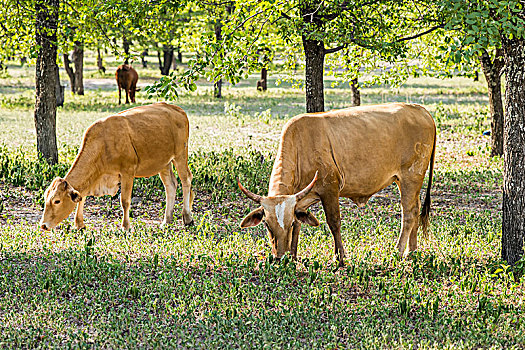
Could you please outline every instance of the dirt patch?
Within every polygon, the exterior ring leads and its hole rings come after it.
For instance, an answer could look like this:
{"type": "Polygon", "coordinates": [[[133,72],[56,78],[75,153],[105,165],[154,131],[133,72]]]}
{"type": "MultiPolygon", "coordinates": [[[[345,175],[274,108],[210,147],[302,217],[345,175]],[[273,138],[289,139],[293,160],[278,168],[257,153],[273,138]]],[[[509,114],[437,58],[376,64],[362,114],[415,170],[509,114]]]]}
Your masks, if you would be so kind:
{"type": "MultiPolygon", "coordinates": [[[[37,225],[42,215],[42,209],[38,203],[35,193],[22,187],[17,187],[0,182],[0,223],[5,224],[27,223],[25,224],[37,225]]],[[[435,189],[432,193],[432,209],[453,209],[471,211],[500,210],[502,203],[502,190],[497,190],[485,192],[467,193],[459,194],[435,189]]],[[[193,209],[194,214],[211,216],[219,228],[238,223],[249,209],[250,203],[239,195],[236,199],[219,202],[213,201],[210,193],[196,191],[193,209]]],[[[121,214],[119,195],[112,197],[87,197],[84,211],[86,223],[106,223],[111,222],[116,226],[120,225],[121,214]]],[[[160,195],[146,200],[140,197],[133,197],[131,212],[131,217],[138,218],[148,224],[157,225],[162,222],[164,211],[164,196],[160,195]]],[[[394,186],[390,186],[376,194],[370,199],[368,206],[392,206],[400,202],[397,190],[394,186]]],[[[175,208],[174,219],[177,225],[182,225],[181,214],[182,198],[177,198],[175,208]]],[[[357,210],[357,206],[348,199],[341,198],[340,203],[342,208],[357,210]]],[[[315,212],[321,209],[316,206],[311,208],[315,212]]],[[[68,221],[73,222],[73,213],[68,221]]],[[[424,192],[420,198],[424,199],[424,192]]]]}
{"type": "MultiPolygon", "coordinates": [[[[111,78],[98,78],[94,79],[84,79],[84,90],[113,90],[117,91],[117,87],[116,80],[111,78]]],[[[141,82],[140,79],[136,86],[141,89],[146,86],[151,85],[150,81],[141,82]]],[[[69,82],[62,82],[69,86],[69,82]]]]}

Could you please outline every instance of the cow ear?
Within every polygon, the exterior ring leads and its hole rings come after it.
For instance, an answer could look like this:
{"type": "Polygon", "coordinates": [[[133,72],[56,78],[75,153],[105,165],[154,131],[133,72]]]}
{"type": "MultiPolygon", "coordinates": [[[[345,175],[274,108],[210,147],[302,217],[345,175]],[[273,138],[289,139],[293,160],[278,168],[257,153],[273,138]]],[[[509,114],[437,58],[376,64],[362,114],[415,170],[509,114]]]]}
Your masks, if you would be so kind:
{"type": "Polygon", "coordinates": [[[320,224],[317,218],[310,212],[306,210],[307,211],[302,211],[296,210],[295,213],[296,218],[301,222],[305,224],[316,227],[320,225],[320,224]]]}
{"type": "Polygon", "coordinates": [[[79,203],[82,199],[82,198],[79,192],[73,189],[69,192],[72,201],[75,203],[79,203]]]}
{"type": "Polygon", "coordinates": [[[73,187],[71,186],[70,186],[68,182],[64,179],[60,179],[60,187],[61,185],[64,191],[68,191],[68,190],[73,187]]]}
{"type": "Polygon", "coordinates": [[[259,207],[259,208],[254,210],[247,215],[243,220],[240,225],[241,228],[253,227],[259,225],[261,222],[264,216],[264,209],[263,207],[259,207]]]}

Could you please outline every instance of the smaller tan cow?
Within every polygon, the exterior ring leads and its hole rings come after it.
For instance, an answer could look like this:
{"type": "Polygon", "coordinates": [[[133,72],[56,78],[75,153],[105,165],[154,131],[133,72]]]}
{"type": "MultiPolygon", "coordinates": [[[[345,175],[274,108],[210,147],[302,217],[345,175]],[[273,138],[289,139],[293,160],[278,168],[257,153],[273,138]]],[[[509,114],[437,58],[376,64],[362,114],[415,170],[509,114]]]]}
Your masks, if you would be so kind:
{"type": "Polygon", "coordinates": [[[193,192],[191,188],[192,175],[187,165],[188,155],[189,122],[185,112],[179,107],[164,103],[148,105],[132,108],[94,122],[85,132],[80,150],[71,168],[65,178],[56,178],[45,192],[45,206],[40,225],[43,230],[53,229],[73,211],[76,205],[75,227],[79,229],[84,228],[83,209],[86,196],[116,195],[120,183],[121,193],[121,202],[123,213],[122,228],[130,229],[129,213],[134,177],[148,177],[159,174],[166,190],[166,205],[164,223],[172,223],[177,183],[171,164],[175,166],[182,183],[183,195],[183,207],[182,216],[184,224],[192,224],[191,210],[193,199],[193,192]]]}
{"type": "Polygon", "coordinates": [[[372,195],[395,182],[400,190],[402,213],[401,231],[397,245],[399,254],[404,254],[408,244],[408,251],[412,253],[417,247],[417,233],[420,220],[423,232],[426,232],[429,219],[430,197],[436,140],[436,129],[432,117],[422,106],[402,103],[357,107],[320,113],[313,113],[296,116],[284,126],[278,151],[270,179],[268,195],[264,197],[250,192],[238,183],[244,194],[260,206],[245,217],[241,224],[242,228],[255,226],[263,222],[267,229],[273,255],[278,259],[288,251],[296,258],[301,225],[319,226],[319,222],[307,208],[320,201],[325,212],[327,223],[334,237],[335,254],[340,265],[344,264],[345,253],[341,236],[341,220],[339,204],[339,197],[349,198],[359,206],[364,206],[372,195]],[[420,215],[420,193],[428,167],[430,171],[424,204],[420,215]]]}

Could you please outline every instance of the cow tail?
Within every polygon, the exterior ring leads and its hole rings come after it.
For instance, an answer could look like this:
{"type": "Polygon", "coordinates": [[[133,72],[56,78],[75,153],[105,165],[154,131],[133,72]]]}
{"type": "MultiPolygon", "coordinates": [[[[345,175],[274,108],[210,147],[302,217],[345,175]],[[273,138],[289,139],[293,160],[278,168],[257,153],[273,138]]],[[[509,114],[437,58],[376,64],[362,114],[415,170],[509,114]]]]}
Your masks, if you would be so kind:
{"type": "Polygon", "coordinates": [[[428,238],[428,233],[429,219],[431,199],[430,192],[432,184],[435,153],[436,146],[437,132],[435,134],[433,148],[430,161],[429,177],[427,186],[425,199],[422,208],[419,218],[419,223],[422,231],[422,235],[424,238],[428,238]]]}

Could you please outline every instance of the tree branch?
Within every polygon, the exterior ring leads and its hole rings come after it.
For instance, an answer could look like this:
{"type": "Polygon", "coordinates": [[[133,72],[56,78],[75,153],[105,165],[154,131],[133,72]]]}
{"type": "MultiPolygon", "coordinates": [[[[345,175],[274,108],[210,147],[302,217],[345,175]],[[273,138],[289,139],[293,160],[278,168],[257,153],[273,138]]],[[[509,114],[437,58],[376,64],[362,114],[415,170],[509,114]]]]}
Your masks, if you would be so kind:
{"type": "Polygon", "coordinates": [[[407,41],[423,36],[436,30],[444,27],[444,24],[439,24],[441,25],[437,25],[428,29],[427,30],[417,34],[399,39],[398,39],[394,42],[400,42],[407,41]]]}
{"type": "Polygon", "coordinates": [[[281,17],[279,18],[284,18],[290,20],[292,19],[289,15],[281,11],[281,17]]]}
{"type": "Polygon", "coordinates": [[[328,49],[325,48],[325,54],[329,54],[337,52],[347,47],[347,44],[343,44],[343,45],[338,46],[334,48],[328,49]]]}
{"type": "MultiPolygon", "coordinates": [[[[250,16],[243,21],[232,30],[231,29],[230,34],[236,31],[240,28],[244,26],[244,24],[253,18],[265,12],[267,10],[265,9],[264,9],[250,16]]],[[[281,2],[275,5],[276,6],[281,5],[285,2],[281,2]]],[[[273,13],[276,10],[272,10],[272,15],[273,13]]],[[[267,21],[263,22],[266,23],[267,21]]],[[[269,16],[268,17],[269,19],[269,16]]]]}

